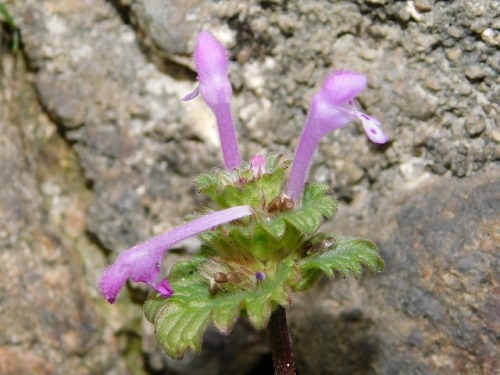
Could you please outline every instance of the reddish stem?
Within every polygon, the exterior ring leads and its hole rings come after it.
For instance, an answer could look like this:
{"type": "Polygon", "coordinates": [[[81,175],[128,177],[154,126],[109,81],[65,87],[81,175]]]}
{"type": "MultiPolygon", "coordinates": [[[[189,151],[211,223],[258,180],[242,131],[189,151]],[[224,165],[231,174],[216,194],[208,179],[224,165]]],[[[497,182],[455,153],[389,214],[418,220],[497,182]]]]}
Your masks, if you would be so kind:
{"type": "Polygon", "coordinates": [[[291,345],[290,335],[288,329],[286,317],[286,311],[284,307],[279,306],[271,315],[268,325],[268,332],[272,354],[275,373],[275,375],[295,375],[295,365],[291,345]]]}

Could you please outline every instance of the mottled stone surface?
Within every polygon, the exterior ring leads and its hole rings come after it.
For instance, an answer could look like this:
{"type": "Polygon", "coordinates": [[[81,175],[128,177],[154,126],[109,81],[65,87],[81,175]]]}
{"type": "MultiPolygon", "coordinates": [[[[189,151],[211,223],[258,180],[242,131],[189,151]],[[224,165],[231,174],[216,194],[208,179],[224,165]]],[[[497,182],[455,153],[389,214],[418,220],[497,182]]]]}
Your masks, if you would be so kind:
{"type": "Polygon", "coordinates": [[[4,0],[22,34],[25,54],[14,57],[5,44],[7,28],[1,27],[2,53],[0,74],[1,176],[0,205],[0,252],[10,272],[1,272],[0,327],[0,371],[39,373],[122,373],[125,365],[134,373],[168,370],[186,375],[202,369],[248,369],[260,359],[265,338],[242,327],[234,338],[221,340],[210,334],[205,354],[176,364],[165,359],[151,340],[151,327],[141,319],[140,302],[144,297],[143,290],[134,286],[111,308],[97,297],[94,281],[100,270],[124,248],[175,225],[204,198],[194,195],[191,176],[222,164],[213,117],[201,100],[183,103],[178,100],[195,86],[191,55],[197,31],[209,29],[229,47],[234,59],[230,69],[235,95],[233,106],[244,158],[266,150],[292,155],[312,94],[328,71],[347,68],[367,74],[370,86],[360,97],[362,109],[380,119],[393,141],[381,148],[366,141],[358,123],[324,139],[310,177],[331,184],[342,202],[341,212],[332,229],[376,239],[389,265],[383,275],[361,282],[325,282],[310,298],[314,305],[298,300],[292,313],[298,363],[305,373],[331,373],[331,363],[337,363],[337,373],[418,374],[455,372],[471,374],[492,372],[492,347],[499,332],[498,321],[491,312],[500,309],[493,291],[498,242],[498,206],[488,206],[485,196],[495,199],[492,189],[500,160],[499,104],[500,38],[500,7],[496,1],[405,1],[363,0],[334,2],[323,0],[272,1],[54,0],[4,0]],[[35,294],[32,301],[23,297],[25,289],[35,294]],[[338,331],[338,340],[331,339],[330,331],[338,331]]]}
{"type": "MultiPolygon", "coordinates": [[[[494,374],[500,365],[498,358],[499,306],[500,256],[497,251],[500,240],[500,224],[498,210],[500,203],[500,169],[485,171],[470,179],[435,178],[420,189],[386,204],[384,212],[372,217],[379,224],[360,230],[377,241],[386,264],[384,272],[376,277],[367,275],[360,283],[340,280],[324,282],[320,290],[298,300],[292,311],[292,330],[301,373],[312,374],[329,374],[331,368],[336,368],[335,374],[494,374]]],[[[360,232],[359,227],[351,224],[342,228],[344,232],[360,232]]]]}
{"type": "Polygon", "coordinates": [[[34,374],[102,374],[115,375],[128,373],[112,331],[104,317],[103,303],[97,296],[94,284],[96,275],[95,267],[102,267],[105,262],[100,251],[85,240],[85,209],[88,204],[88,196],[73,153],[57,132],[56,128],[42,112],[20,55],[3,54],[0,58],[0,166],[0,270],[0,374],[5,375],[34,374]]]}

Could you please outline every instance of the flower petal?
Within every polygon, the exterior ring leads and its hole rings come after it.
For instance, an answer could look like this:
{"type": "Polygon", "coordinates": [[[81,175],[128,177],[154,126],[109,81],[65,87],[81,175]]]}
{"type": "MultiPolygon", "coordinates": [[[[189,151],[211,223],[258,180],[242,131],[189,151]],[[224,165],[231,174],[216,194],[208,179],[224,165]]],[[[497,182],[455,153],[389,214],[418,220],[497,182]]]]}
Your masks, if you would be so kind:
{"type": "Polygon", "coordinates": [[[339,105],[339,106],[352,100],[362,91],[366,88],[367,82],[366,76],[358,73],[346,71],[337,71],[329,74],[326,79],[321,90],[321,92],[330,105],[339,105]]]}
{"type": "Polygon", "coordinates": [[[174,294],[174,292],[167,279],[163,279],[155,288],[156,291],[165,298],[168,298],[174,294]]]}
{"type": "Polygon", "coordinates": [[[379,144],[383,144],[387,142],[388,138],[383,132],[380,126],[380,122],[374,118],[371,117],[365,114],[360,113],[359,117],[362,121],[362,125],[369,139],[373,142],[379,144]]]}
{"type": "Polygon", "coordinates": [[[168,232],[159,235],[130,249],[125,251],[120,254],[114,264],[107,269],[99,280],[99,289],[108,302],[113,303],[122,287],[129,278],[133,281],[146,283],[154,287],[164,296],[169,296],[169,287],[168,282],[163,281],[157,284],[157,280],[160,272],[160,268],[165,252],[180,241],[199,234],[209,229],[236,219],[251,215],[253,211],[250,206],[239,206],[211,213],[179,226],[168,232]]]}
{"type": "Polygon", "coordinates": [[[219,82],[218,89],[225,85],[226,93],[226,99],[229,100],[231,93],[231,86],[228,79],[229,55],[227,50],[213,35],[204,31],[199,33],[195,47],[194,58],[196,69],[198,74],[198,78],[201,84],[207,85],[219,82]]]}
{"type": "Polygon", "coordinates": [[[344,127],[354,120],[356,119],[356,114],[342,106],[330,103],[323,91],[314,96],[311,105],[311,110],[306,124],[306,128],[310,128],[310,132],[319,139],[328,133],[344,127]]]}
{"type": "MultiPolygon", "coordinates": [[[[232,92],[232,88],[228,76],[229,54],[223,45],[208,32],[201,32],[198,36],[194,54],[195,65],[198,75],[198,79],[200,83],[199,90],[204,100],[214,113],[217,121],[224,162],[226,169],[231,170],[240,166],[241,162],[234,125],[230,108],[230,101],[232,92]]],[[[194,97],[192,93],[187,95],[187,99],[194,97]]]]}
{"type": "Polygon", "coordinates": [[[229,104],[232,92],[232,88],[228,78],[229,54],[223,45],[208,32],[201,32],[198,36],[195,48],[194,59],[200,85],[200,91],[206,103],[214,110],[214,106],[216,107],[222,104],[229,104]]]}
{"type": "Polygon", "coordinates": [[[182,101],[189,101],[195,98],[199,95],[199,86],[197,86],[193,91],[185,95],[182,99],[182,101]]]}
{"type": "Polygon", "coordinates": [[[301,199],[308,172],[316,149],[322,137],[330,132],[345,126],[357,118],[362,120],[365,131],[370,139],[376,143],[385,143],[387,138],[380,128],[380,122],[358,111],[354,98],[367,86],[367,80],[364,75],[346,71],[337,71],[328,75],[321,89],[313,98],[310,111],[294,157],[286,193],[293,198],[296,202],[301,199]]]}

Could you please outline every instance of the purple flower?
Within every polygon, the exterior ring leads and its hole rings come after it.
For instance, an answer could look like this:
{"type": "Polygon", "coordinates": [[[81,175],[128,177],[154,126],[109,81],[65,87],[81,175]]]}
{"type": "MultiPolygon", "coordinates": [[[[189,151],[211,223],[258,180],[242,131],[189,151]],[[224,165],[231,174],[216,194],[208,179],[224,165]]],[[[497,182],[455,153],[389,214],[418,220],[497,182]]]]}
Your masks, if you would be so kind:
{"type": "Polygon", "coordinates": [[[354,72],[340,71],[328,74],[321,90],[314,95],[307,121],[297,148],[291,171],[287,189],[287,194],[297,201],[301,198],[307,175],[314,153],[322,137],[332,131],[344,127],[357,118],[361,120],[365,131],[370,140],[376,143],[382,144],[386,142],[387,138],[380,128],[380,123],[375,119],[359,111],[355,103],[355,97],[366,87],[367,81],[365,76],[354,72]]]}
{"type": "MultiPolygon", "coordinates": [[[[381,144],[386,142],[387,138],[380,128],[380,123],[375,119],[359,111],[355,103],[355,97],[366,87],[367,81],[365,76],[357,73],[344,71],[330,73],[327,77],[322,88],[313,98],[309,115],[296,152],[287,188],[287,195],[298,202],[301,198],[308,171],[315,151],[322,137],[329,132],[343,127],[356,119],[360,119],[367,135],[371,141],[381,144]]],[[[216,116],[225,166],[229,170],[236,168],[241,164],[233,122],[230,109],[231,87],[228,77],[229,56],[227,50],[209,32],[201,32],[198,37],[195,49],[194,57],[199,83],[199,87],[183,98],[189,100],[197,96],[200,91],[204,99],[216,116]]],[[[257,159],[252,162],[252,168],[257,172],[260,161],[257,159]]]]}
{"type": "MultiPolygon", "coordinates": [[[[374,143],[385,143],[387,138],[382,131],[378,121],[359,111],[355,104],[355,97],[366,87],[367,81],[365,76],[356,73],[343,71],[331,73],[327,78],[322,88],[313,98],[308,118],[295,154],[286,194],[298,202],[301,198],[307,174],[312,158],[321,138],[327,133],[345,126],[357,118],[361,119],[365,132],[374,143]]],[[[143,282],[153,286],[158,293],[167,298],[174,293],[167,279],[158,280],[162,261],[166,251],[179,242],[216,226],[253,214],[251,206],[239,206],[208,214],[153,238],[121,253],[113,265],[106,270],[99,281],[99,287],[101,292],[109,302],[113,303],[127,279],[137,282],[143,282]]],[[[230,102],[232,91],[228,76],[229,55],[226,49],[209,32],[201,32],[198,37],[195,49],[194,58],[198,76],[199,86],[191,93],[185,96],[182,100],[191,100],[200,93],[207,104],[214,112],[217,122],[225,166],[229,170],[238,168],[241,164],[233,121],[230,109],[230,102]]],[[[260,178],[266,171],[266,159],[262,156],[256,156],[249,162],[255,178],[260,178]]],[[[255,276],[257,280],[264,280],[266,275],[258,271],[255,276]]]]}
{"type": "Polygon", "coordinates": [[[241,162],[234,125],[230,108],[230,102],[232,91],[231,85],[228,76],[229,54],[225,47],[208,32],[201,32],[198,36],[195,48],[194,56],[195,64],[198,75],[199,86],[191,93],[185,96],[182,100],[190,100],[196,97],[200,92],[204,100],[214,113],[217,121],[225,168],[231,170],[240,166],[241,162]]]}
{"type": "Polygon", "coordinates": [[[251,215],[253,212],[250,206],[238,206],[208,214],[175,228],[168,232],[156,236],[121,253],[113,265],[106,270],[99,281],[99,289],[109,303],[113,303],[122,287],[129,278],[133,281],[146,283],[154,287],[163,297],[168,298],[174,293],[166,278],[158,282],[162,260],[166,251],[179,242],[222,224],[251,215]]]}

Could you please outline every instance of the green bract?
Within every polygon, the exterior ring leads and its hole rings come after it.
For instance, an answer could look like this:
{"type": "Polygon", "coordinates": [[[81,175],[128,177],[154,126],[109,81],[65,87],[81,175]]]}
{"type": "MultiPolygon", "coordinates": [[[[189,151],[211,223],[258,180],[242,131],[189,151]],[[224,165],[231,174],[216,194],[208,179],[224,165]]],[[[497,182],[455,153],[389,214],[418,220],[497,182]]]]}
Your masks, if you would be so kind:
{"type": "Polygon", "coordinates": [[[290,303],[291,293],[307,290],[317,282],[323,273],[332,278],[336,270],[345,277],[349,275],[359,278],[363,264],[373,272],[381,271],[384,265],[373,242],[317,232],[324,221],[333,219],[337,209],[337,203],[325,184],[315,183],[306,186],[301,203],[293,202],[283,193],[286,170],[290,163],[277,154],[268,154],[264,171],[255,171],[248,163],[233,172],[218,170],[198,176],[195,181],[199,191],[207,195],[212,202],[208,210],[218,210],[243,205],[250,205],[255,211],[254,215],[218,227],[200,235],[203,245],[199,252],[191,261],[176,263],[168,277],[175,294],[167,300],[154,292],[143,305],[147,319],[155,325],[156,338],[167,354],[174,358],[181,358],[189,348],[199,353],[205,329],[211,324],[224,334],[230,333],[239,316],[245,315],[254,327],[259,329],[265,327],[272,311],[277,305],[286,306],[290,303]]]}

